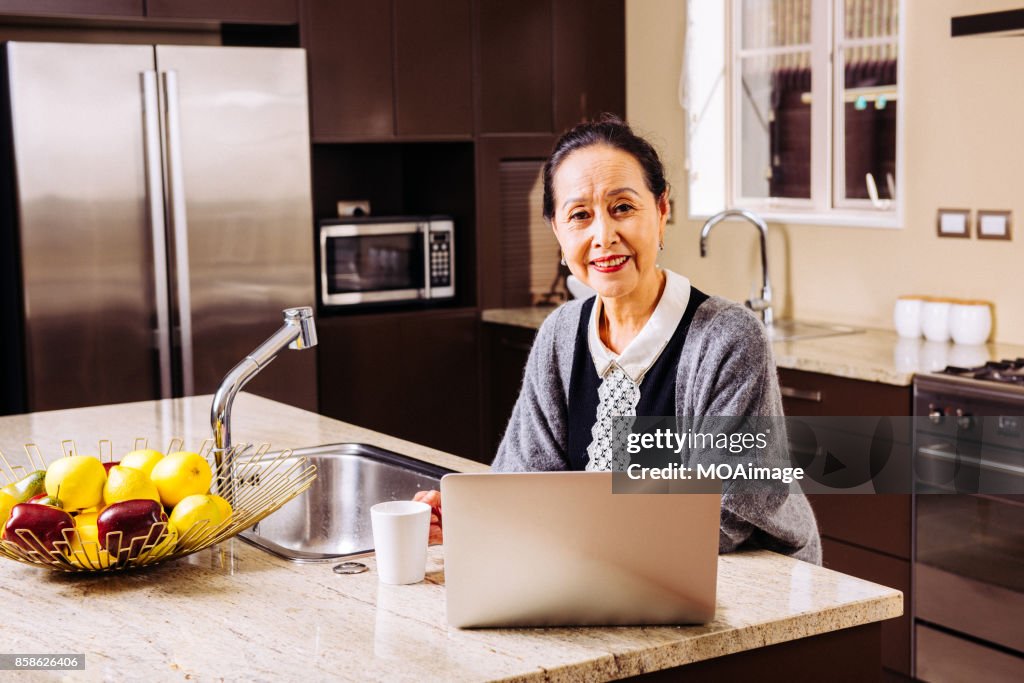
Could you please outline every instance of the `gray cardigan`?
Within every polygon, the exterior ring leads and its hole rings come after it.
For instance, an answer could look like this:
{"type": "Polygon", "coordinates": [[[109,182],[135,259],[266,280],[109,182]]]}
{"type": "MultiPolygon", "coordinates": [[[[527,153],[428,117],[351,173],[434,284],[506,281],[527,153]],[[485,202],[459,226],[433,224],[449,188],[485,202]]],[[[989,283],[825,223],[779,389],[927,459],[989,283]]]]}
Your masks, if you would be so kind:
{"type": "MultiPolygon", "coordinates": [[[[782,416],[783,410],[771,345],[759,320],[748,309],[718,297],[710,297],[695,312],[678,366],[676,385],[677,416],[782,416]]],[[[582,302],[574,299],[557,309],[543,322],[530,352],[519,396],[492,467],[496,471],[534,471],[567,469],[569,385],[582,302]]],[[[727,552],[742,548],[766,548],[817,564],[821,564],[821,544],[814,515],[805,496],[778,494],[724,494],[722,499],[719,552],[727,552]]]]}

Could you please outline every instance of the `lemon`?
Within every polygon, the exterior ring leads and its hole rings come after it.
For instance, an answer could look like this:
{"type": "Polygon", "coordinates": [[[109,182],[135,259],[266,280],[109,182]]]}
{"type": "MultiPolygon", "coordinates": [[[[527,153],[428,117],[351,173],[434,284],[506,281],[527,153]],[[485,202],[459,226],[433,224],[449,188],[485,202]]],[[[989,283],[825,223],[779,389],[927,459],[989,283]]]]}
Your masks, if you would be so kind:
{"type": "Polygon", "coordinates": [[[170,515],[170,523],[178,530],[182,536],[186,536],[194,525],[201,525],[186,541],[186,546],[191,547],[198,544],[216,527],[224,521],[221,504],[214,500],[215,496],[195,494],[186,497],[175,506],[170,515]]]}
{"type": "Polygon", "coordinates": [[[212,480],[212,471],[205,458],[194,452],[181,451],[169,454],[157,462],[152,471],[151,477],[158,490],[163,506],[172,507],[188,496],[207,493],[212,480]]]}
{"type": "Polygon", "coordinates": [[[11,510],[18,502],[16,498],[8,493],[0,490],[0,532],[1,532],[10,514],[11,510]]]}
{"type": "Polygon", "coordinates": [[[114,564],[115,560],[106,550],[95,545],[90,544],[83,549],[72,550],[64,555],[73,565],[84,569],[95,570],[106,568],[114,564]]]}
{"type": "Polygon", "coordinates": [[[97,513],[81,514],[75,517],[75,526],[77,533],[72,538],[65,556],[75,566],[86,569],[100,569],[105,568],[113,564],[114,560],[104,548],[98,543],[98,528],[96,524],[97,513]]]}
{"type": "Polygon", "coordinates": [[[132,451],[125,455],[118,465],[139,470],[150,476],[156,463],[164,457],[164,453],[151,449],[142,449],[132,451]]]}
{"type": "Polygon", "coordinates": [[[153,558],[160,558],[173,552],[178,540],[178,534],[175,526],[171,522],[167,522],[166,532],[163,537],[150,553],[148,557],[153,558]]]}
{"type": "Polygon", "coordinates": [[[157,488],[153,481],[143,471],[124,466],[115,466],[110,468],[103,490],[103,499],[106,505],[128,500],[144,499],[153,500],[159,503],[161,499],[157,488]]]}
{"type": "Polygon", "coordinates": [[[221,496],[210,494],[209,498],[212,498],[220,511],[224,520],[229,519],[232,513],[232,508],[229,502],[221,496]]]}
{"type": "Polygon", "coordinates": [[[74,510],[92,507],[102,502],[104,485],[106,481],[106,471],[97,457],[77,455],[58,458],[48,466],[45,477],[45,487],[47,495],[62,500],[65,510],[74,510]]]}

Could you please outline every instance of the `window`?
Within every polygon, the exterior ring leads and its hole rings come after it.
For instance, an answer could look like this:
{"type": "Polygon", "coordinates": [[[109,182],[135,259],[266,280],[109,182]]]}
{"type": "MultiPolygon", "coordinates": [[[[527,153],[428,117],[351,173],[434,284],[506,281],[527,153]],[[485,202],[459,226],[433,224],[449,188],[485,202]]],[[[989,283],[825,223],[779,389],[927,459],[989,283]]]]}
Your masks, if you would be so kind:
{"type": "Polygon", "coordinates": [[[705,216],[727,207],[749,208],[773,219],[797,222],[894,227],[900,226],[900,145],[899,12],[900,0],[689,0],[687,44],[682,81],[682,101],[687,113],[687,145],[691,216],[705,216]]]}

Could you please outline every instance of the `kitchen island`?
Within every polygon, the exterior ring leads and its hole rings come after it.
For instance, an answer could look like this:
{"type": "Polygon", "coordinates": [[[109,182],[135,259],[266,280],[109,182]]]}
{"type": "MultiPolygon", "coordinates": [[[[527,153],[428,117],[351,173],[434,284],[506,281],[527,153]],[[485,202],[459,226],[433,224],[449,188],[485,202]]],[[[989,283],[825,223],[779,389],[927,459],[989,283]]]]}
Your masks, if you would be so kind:
{"type": "MultiPolygon", "coordinates": [[[[609,680],[684,667],[694,680],[745,673],[762,680],[823,677],[857,680],[860,673],[879,670],[879,622],[902,614],[901,592],[763,550],[720,556],[716,620],[701,626],[461,630],[449,628],[445,620],[443,549],[431,547],[426,581],[412,586],[379,585],[372,557],[367,573],[344,576],[332,573],[332,563],[293,564],[234,539],[214,548],[144,570],[95,576],[61,574],[0,559],[4,614],[0,653],[85,654],[85,670],[63,674],[70,680],[510,680],[609,680]]],[[[158,449],[177,436],[194,449],[208,435],[209,396],[0,417],[0,448],[9,460],[21,461],[21,444],[36,443],[46,456],[59,453],[61,439],[74,438],[84,454],[102,439],[112,439],[116,453],[128,450],[136,437],[145,436],[158,449]]],[[[480,464],[245,393],[235,403],[233,431],[237,439],[288,448],[343,442],[364,442],[459,471],[486,471],[480,464]]]]}

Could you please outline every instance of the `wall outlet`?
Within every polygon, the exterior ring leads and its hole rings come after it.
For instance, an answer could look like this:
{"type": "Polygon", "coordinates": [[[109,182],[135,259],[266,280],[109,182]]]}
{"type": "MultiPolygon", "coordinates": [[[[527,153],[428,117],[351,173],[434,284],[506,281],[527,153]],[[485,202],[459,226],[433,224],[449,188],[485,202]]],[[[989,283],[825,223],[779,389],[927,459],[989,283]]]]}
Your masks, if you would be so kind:
{"type": "Polygon", "coordinates": [[[937,229],[939,237],[945,237],[970,238],[970,210],[964,209],[945,209],[939,208],[937,218],[937,229]]]}
{"type": "Polygon", "coordinates": [[[370,200],[344,200],[337,202],[337,213],[338,217],[354,217],[370,215],[370,200]]]}
{"type": "Polygon", "coordinates": [[[978,239],[1011,240],[1011,211],[979,210],[977,214],[976,231],[978,239]]]}

